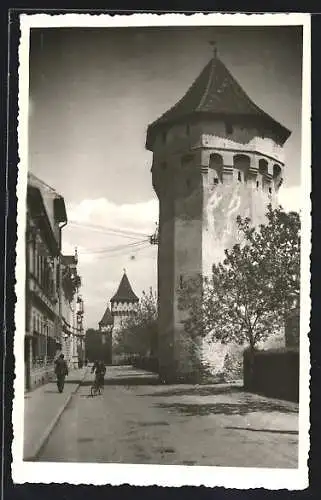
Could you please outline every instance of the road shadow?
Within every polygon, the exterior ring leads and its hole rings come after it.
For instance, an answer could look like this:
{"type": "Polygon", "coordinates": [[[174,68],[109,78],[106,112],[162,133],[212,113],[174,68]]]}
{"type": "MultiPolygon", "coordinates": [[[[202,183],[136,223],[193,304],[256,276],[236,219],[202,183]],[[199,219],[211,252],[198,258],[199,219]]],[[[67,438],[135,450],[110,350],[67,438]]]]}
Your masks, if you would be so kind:
{"type": "Polygon", "coordinates": [[[260,432],[269,433],[280,434],[295,435],[299,435],[299,432],[294,430],[287,430],[267,429],[261,429],[244,427],[232,426],[226,426],[225,429],[236,430],[243,430],[253,432],[260,432]]]}
{"type": "Polygon", "coordinates": [[[169,426],[170,424],[166,421],[152,421],[150,422],[137,422],[136,425],[140,427],[147,427],[152,426],[150,427],[157,426],[169,426]]]}
{"type": "Polygon", "coordinates": [[[297,410],[276,403],[271,401],[262,401],[248,400],[234,403],[226,403],[218,402],[214,404],[202,403],[198,404],[178,403],[157,403],[155,406],[188,416],[205,416],[213,414],[220,414],[229,416],[232,415],[245,415],[254,412],[265,412],[267,413],[276,412],[298,414],[297,410]]]}
{"type": "Polygon", "coordinates": [[[181,387],[173,389],[168,388],[163,390],[156,393],[142,394],[138,396],[143,397],[162,397],[185,396],[195,395],[198,396],[211,396],[225,394],[229,394],[245,392],[241,386],[214,386],[204,387],[197,385],[193,387],[181,387]]]}
{"type": "MultiPolygon", "coordinates": [[[[117,378],[105,379],[104,386],[143,386],[141,385],[149,386],[160,385],[160,382],[158,376],[148,377],[147,376],[141,377],[130,376],[126,377],[121,377],[117,378]]],[[[86,380],[82,382],[82,386],[89,386],[93,385],[93,380],[86,380]]]]}

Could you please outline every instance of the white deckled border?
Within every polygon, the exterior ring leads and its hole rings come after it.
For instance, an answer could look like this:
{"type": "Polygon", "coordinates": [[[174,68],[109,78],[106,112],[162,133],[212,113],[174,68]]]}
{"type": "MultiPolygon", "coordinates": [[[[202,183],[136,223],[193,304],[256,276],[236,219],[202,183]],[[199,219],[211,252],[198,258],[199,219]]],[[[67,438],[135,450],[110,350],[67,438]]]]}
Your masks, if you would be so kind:
{"type": "Polygon", "coordinates": [[[310,83],[310,14],[273,14],[196,14],[189,16],[182,14],[134,14],[110,16],[106,14],[56,14],[21,14],[21,41],[19,49],[19,116],[18,133],[20,158],[17,189],[18,202],[17,233],[16,291],[17,299],[15,314],[16,329],[14,343],[14,350],[16,369],[14,386],[13,419],[14,438],[12,446],[13,461],[12,466],[12,475],[14,483],[60,483],[101,485],[106,484],[118,485],[125,484],[144,486],[153,485],[180,487],[186,485],[237,488],[242,489],[255,488],[300,490],[308,487],[309,417],[309,379],[310,361],[308,337],[311,305],[310,296],[311,207],[310,199],[311,183],[311,126],[310,122],[311,108],[310,83]],[[302,245],[301,254],[301,298],[300,383],[299,438],[299,469],[225,468],[221,467],[118,464],[108,464],[23,462],[24,367],[25,297],[25,213],[28,161],[29,38],[30,28],[59,27],[81,27],[196,26],[244,26],[303,25],[303,73],[301,187],[302,245]]]}

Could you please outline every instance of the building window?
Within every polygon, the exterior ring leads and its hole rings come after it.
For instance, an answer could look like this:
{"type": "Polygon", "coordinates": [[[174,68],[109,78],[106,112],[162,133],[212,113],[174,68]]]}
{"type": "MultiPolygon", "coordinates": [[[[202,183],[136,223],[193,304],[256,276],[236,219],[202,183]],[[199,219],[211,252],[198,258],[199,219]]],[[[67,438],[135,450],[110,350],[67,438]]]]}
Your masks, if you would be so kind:
{"type": "Polygon", "coordinates": [[[180,275],[180,287],[182,290],[183,286],[183,275],[180,275]]]}
{"type": "Polygon", "coordinates": [[[259,185],[259,181],[256,182],[256,186],[258,189],[259,185]]]}
{"type": "Polygon", "coordinates": [[[218,177],[215,177],[214,180],[214,185],[218,185],[219,184],[219,180],[218,177]]]}
{"type": "Polygon", "coordinates": [[[241,182],[242,180],[241,176],[241,172],[239,170],[238,175],[238,181],[241,182]]]}
{"type": "Polygon", "coordinates": [[[268,192],[269,190],[269,194],[272,194],[272,188],[270,186],[268,192]]]}

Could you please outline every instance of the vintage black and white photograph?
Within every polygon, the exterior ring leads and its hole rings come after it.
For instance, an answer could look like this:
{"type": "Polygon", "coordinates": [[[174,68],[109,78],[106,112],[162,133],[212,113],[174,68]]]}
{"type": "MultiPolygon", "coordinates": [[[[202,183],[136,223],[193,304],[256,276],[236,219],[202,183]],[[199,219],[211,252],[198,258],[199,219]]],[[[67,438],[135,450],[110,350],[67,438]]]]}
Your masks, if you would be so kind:
{"type": "Polygon", "coordinates": [[[309,15],[150,15],[114,16],[25,14],[21,16],[21,36],[19,54],[19,121],[18,230],[16,279],[15,349],[16,369],[14,412],[13,476],[14,482],[193,485],[303,489],[308,482],[310,262],[310,39],[309,15]]]}

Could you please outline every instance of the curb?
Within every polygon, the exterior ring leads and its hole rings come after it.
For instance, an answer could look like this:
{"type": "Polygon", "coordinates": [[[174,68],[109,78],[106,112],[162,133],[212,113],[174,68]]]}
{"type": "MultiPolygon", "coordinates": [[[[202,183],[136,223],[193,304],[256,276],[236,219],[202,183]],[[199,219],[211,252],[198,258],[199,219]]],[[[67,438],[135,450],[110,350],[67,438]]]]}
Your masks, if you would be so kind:
{"type": "Polygon", "coordinates": [[[88,372],[88,368],[84,374],[82,378],[76,386],[75,390],[71,392],[61,407],[56,415],[47,427],[41,438],[38,443],[32,456],[27,457],[22,460],[26,461],[35,461],[39,455],[50,436],[53,430],[57,424],[64,411],[70,402],[73,396],[78,390],[80,386],[86,377],[88,372]]]}

